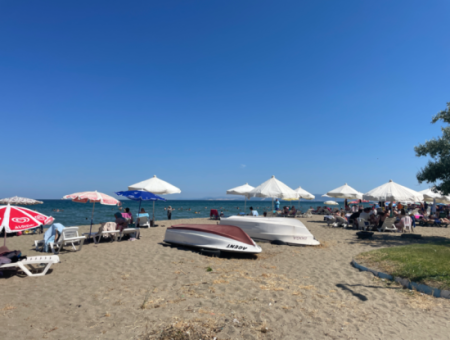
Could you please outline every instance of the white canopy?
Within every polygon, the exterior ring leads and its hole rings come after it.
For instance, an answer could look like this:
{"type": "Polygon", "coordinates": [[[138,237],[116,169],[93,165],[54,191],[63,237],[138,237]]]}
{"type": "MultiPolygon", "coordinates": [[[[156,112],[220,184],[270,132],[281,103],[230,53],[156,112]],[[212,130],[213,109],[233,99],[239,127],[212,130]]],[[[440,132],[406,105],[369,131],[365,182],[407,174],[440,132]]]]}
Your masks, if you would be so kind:
{"type": "Polygon", "coordinates": [[[235,195],[242,195],[247,197],[248,199],[249,197],[248,193],[254,189],[255,188],[247,184],[230,189],[226,191],[226,194],[235,195]]]}
{"type": "Polygon", "coordinates": [[[0,201],[0,205],[8,205],[6,204],[15,205],[30,205],[43,204],[43,202],[32,199],[15,196],[14,197],[1,199],[0,201]]]}
{"type": "MultiPolygon", "coordinates": [[[[132,185],[128,187],[128,190],[141,190],[153,193],[154,194],[159,195],[172,194],[181,193],[181,190],[167,182],[160,179],[155,175],[149,179],[132,185]]],[[[153,201],[153,224],[155,220],[154,214],[155,210],[155,201],[153,201]]]]}
{"type": "Polygon", "coordinates": [[[363,195],[363,199],[367,200],[376,201],[423,201],[423,194],[410,189],[398,184],[390,180],[389,182],[374,189],[368,192],[363,195]]]}
{"type": "Polygon", "coordinates": [[[325,201],[324,204],[327,205],[338,205],[338,203],[334,201],[325,201]]]}
{"type": "Polygon", "coordinates": [[[315,196],[305,190],[300,187],[298,187],[298,188],[294,190],[298,195],[298,198],[301,198],[309,200],[315,199],[315,196]]]}
{"type": "Polygon", "coordinates": [[[443,195],[439,192],[435,192],[430,188],[429,188],[418,192],[422,194],[423,194],[425,202],[426,201],[431,201],[435,200],[438,203],[450,204],[450,196],[445,196],[443,195]]]}
{"type": "Polygon", "coordinates": [[[342,186],[328,192],[325,194],[331,197],[345,199],[362,199],[363,194],[357,191],[351,187],[346,183],[342,186]]]}
{"type": "Polygon", "coordinates": [[[298,194],[292,189],[280,181],[275,178],[273,175],[269,180],[263,183],[251,191],[249,193],[249,197],[266,197],[286,199],[289,198],[298,198],[298,194]]]}
{"type": "Polygon", "coordinates": [[[141,190],[145,191],[150,192],[157,195],[172,194],[181,193],[180,189],[158,178],[154,175],[153,177],[149,179],[132,185],[128,187],[128,190],[141,190]]]}

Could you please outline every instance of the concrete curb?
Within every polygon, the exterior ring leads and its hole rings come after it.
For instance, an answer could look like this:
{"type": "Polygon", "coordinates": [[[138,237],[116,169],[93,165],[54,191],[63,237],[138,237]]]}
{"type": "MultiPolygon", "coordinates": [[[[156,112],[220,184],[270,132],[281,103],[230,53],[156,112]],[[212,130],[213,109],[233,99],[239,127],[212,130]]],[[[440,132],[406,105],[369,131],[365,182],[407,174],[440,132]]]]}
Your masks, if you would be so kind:
{"type": "Polygon", "coordinates": [[[374,270],[363,266],[359,264],[354,260],[350,263],[356,268],[362,271],[367,271],[372,273],[373,275],[383,279],[386,279],[397,282],[407,289],[413,290],[413,289],[422,293],[436,297],[438,297],[450,299],[450,291],[446,290],[441,290],[436,288],[430,287],[426,285],[412,282],[407,279],[402,278],[398,277],[394,277],[388,274],[380,272],[374,270]]]}

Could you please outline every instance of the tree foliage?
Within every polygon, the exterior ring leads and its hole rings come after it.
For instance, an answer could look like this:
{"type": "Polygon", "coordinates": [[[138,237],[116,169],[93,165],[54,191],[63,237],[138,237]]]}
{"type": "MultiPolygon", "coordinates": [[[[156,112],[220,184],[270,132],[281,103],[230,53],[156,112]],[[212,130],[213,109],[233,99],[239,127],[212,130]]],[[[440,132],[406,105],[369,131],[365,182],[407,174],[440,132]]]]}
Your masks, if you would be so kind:
{"type": "MultiPolygon", "coordinates": [[[[416,157],[428,156],[431,157],[427,165],[418,172],[417,177],[419,183],[425,182],[434,184],[437,190],[442,192],[442,194],[446,195],[450,194],[450,126],[441,127],[442,132],[442,136],[433,139],[415,147],[416,157]]],[[[450,101],[447,105],[447,109],[439,112],[432,120],[433,124],[440,120],[450,125],[450,101]]]]}

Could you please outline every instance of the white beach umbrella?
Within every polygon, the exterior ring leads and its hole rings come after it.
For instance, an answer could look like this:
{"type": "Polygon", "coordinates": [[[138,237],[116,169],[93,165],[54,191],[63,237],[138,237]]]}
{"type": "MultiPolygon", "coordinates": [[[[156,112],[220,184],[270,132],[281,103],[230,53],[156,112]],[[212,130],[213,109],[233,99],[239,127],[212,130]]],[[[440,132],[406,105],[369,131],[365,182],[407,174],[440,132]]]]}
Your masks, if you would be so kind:
{"type": "Polygon", "coordinates": [[[275,178],[273,175],[271,178],[254,189],[249,192],[249,197],[268,197],[272,198],[272,209],[273,207],[273,198],[287,199],[294,198],[298,198],[298,194],[292,189],[280,181],[275,178]]]}
{"type": "MultiPolygon", "coordinates": [[[[390,180],[389,182],[374,189],[368,192],[363,195],[363,199],[367,200],[376,201],[422,201],[424,195],[411,189],[405,187],[390,180]]],[[[392,211],[391,214],[392,217],[392,211]]]]}
{"type": "Polygon", "coordinates": [[[373,201],[422,201],[424,195],[411,189],[405,187],[390,180],[389,182],[374,189],[368,192],[363,195],[363,199],[373,201]]]}
{"type": "Polygon", "coordinates": [[[299,196],[298,195],[299,201],[299,210],[300,208],[300,200],[301,198],[309,200],[315,199],[315,196],[303,189],[304,188],[299,187],[298,188],[294,190],[299,196]]]}
{"type": "Polygon", "coordinates": [[[430,188],[418,192],[422,194],[423,194],[425,202],[426,201],[434,201],[438,203],[450,204],[450,196],[445,196],[443,195],[439,192],[435,192],[430,188]]]}
{"type": "Polygon", "coordinates": [[[327,205],[337,205],[339,204],[335,201],[325,201],[324,204],[327,205]]]}
{"type": "Polygon", "coordinates": [[[32,205],[43,204],[44,202],[28,198],[19,197],[17,196],[13,196],[15,197],[0,199],[0,205],[8,205],[6,204],[15,205],[32,205]]]}
{"type": "MultiPolygon", "coordinates": [[[[174,194],[181,193],[180,189],[165,181],[158,178],[155,174],[153,177],[147,180],[128,186],[128,191],[135,190],[140,190],[150,192],[157,195],[174,194]]],[[[155,201],[153,201],[153,224],[155,220],[154,217],[155,205],[155,201]]]]}
{"type": "Polygon", "coordinates": [[[302,188],[300,187],[298,187],[298,188],[294,190],[298,195],[298,198],[301,198],[309,200],[315,199],[315,196],[308,192],[302,188]]]}
{"type": "Polygon", "coordinates": [[[250,191],[254,189],[255,188],[247,184],[240,186],[230,189],[226,191],[226,194],[233,195],[240,195],[245,196],[244,211],[246,211],[246,199],[251,197],[248,195],[250,191]]]}
{"type": "Polygon", "coordinates": [[[342,186],[332,190],[326,193],[329,197],[345,199],[362,199],[363,194],[359,192],[351,187],[346,183],[342,186]]]}

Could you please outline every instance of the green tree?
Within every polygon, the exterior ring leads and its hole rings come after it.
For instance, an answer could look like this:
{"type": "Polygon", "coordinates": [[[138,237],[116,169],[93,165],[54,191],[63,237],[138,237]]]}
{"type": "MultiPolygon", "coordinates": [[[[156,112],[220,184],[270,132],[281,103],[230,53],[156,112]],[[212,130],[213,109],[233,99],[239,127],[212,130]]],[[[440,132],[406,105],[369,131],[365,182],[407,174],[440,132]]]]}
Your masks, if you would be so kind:
{"type": "MultiPolygon", "coordinates": [[[[427,156],[431,157],[427,165],[418,172],[417,177],[419,183],[425,182],[434,184],[437,190],[441,191],[445,195],[450,194],[450,126],[441,127],[442,132],[442,136],[433,139],[415,147],[415,152],[417,157],[427,156]]],[[[441,120],[450,125],[450,101],[447,105],[447,109],[439,112],[432,120],[433,124],[441,120]]]]}

